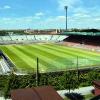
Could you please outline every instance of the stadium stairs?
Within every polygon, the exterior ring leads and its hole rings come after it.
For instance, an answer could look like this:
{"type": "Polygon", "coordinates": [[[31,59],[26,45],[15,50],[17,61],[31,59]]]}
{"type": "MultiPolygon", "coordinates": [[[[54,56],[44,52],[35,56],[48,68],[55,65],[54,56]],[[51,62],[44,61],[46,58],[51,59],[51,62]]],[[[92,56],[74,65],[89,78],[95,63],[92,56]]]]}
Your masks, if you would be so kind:
{"type": "Polygon", "coordinates": [[[2,69],[2,73],[4,73],[5,74],[10,72],[11,70],[10,71],[9,66],[4,59],[1,59],[0,61],[0,65],[2,69]]]}

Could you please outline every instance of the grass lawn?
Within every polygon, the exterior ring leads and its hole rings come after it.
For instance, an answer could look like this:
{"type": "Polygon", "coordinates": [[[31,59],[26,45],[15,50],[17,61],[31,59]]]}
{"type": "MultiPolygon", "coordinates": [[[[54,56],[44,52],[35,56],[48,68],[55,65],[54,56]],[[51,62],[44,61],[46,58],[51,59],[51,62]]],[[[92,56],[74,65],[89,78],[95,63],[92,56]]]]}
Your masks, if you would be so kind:
{"type": "Polygon", "coordinates": [[[39,60],[39,68],[41,72],[45,72],[54,71],[64,70],[72,68],[77,68],[77,55],[78,57],[78,64],[80,68],[87,67],[99,66],[100,64],[99,57],[100,59],[100,54],[98,53],[89,51],[76,48],[63,46],[55,44],[32,44],[28,45],[6,45],[0,46],[0,48],[13,62],[16,66],[17,69],[28,70],[33,70],[33,72],[36,68],[36,59],[38,56],[39,60]]]}

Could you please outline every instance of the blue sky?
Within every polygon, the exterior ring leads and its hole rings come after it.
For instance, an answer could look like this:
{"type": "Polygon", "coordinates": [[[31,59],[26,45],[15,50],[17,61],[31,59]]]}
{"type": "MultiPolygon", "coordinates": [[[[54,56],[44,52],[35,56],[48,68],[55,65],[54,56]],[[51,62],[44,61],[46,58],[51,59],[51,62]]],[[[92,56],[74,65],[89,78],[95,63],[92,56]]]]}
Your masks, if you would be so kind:
{"type": "Polygon", "coordinates": [[[0,0],[0,29],[23,29],[27,28],[36,29],[42,29],[59,28],[65,28],[65,13],[64,6],[67,5],[68,7],[68,28],[100,28],[100,0],[0,0]]]}

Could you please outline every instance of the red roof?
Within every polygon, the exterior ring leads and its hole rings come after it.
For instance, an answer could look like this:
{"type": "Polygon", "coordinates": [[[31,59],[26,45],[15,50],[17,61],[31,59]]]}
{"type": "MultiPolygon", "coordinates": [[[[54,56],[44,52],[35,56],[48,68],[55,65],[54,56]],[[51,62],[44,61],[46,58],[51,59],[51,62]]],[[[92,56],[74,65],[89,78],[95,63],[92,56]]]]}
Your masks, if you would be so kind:
{"type": "Polygon", "coordinates": [[[63,100],[60,96],[56,91],[57,90],[52,89],[54,88],[50,86],[46,86],[44,87],[40,87],[30,88],[20,89],[14,90],[11,92],[11,96],[12,100],[63,100]]]}
{"type": "Polygon", "coordinates": [[[93,84],[99,87],[100,87],[100,81],[93,81],[93,84]]]}

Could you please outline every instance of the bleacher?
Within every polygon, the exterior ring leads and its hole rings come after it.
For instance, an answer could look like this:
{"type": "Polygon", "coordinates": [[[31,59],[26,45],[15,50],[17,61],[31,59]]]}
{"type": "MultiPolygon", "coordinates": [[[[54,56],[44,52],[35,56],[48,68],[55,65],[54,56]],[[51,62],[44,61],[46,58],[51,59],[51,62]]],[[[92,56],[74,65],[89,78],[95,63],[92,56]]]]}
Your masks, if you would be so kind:
{"type": "Polygon", "coordinates": [[[9,43],[13,43],[24,42],[28,41],[37,42],[58,42],[62,41],[69,36],[63,35],[10,35],[8,36],[0,36],[0,44],[4,44],[3,43],[5,44],[6,42],[9,43]]]}
{"type": "Polygon", "coordinates": [[[0,73],[7,73],[11,71],[7,62],[3,59],[1,59],[0,61],[0,65],[1,69],[0,67],[1,71],[0,73]]]}
{"type": "Polygon", "coordinates": [[[96,36],[82,35],[71,35],[66,39],[65,40],[65,41],[70,42],[77,43],[81,44],[88,45],[100,46],[100,36],[96,36]]]}

